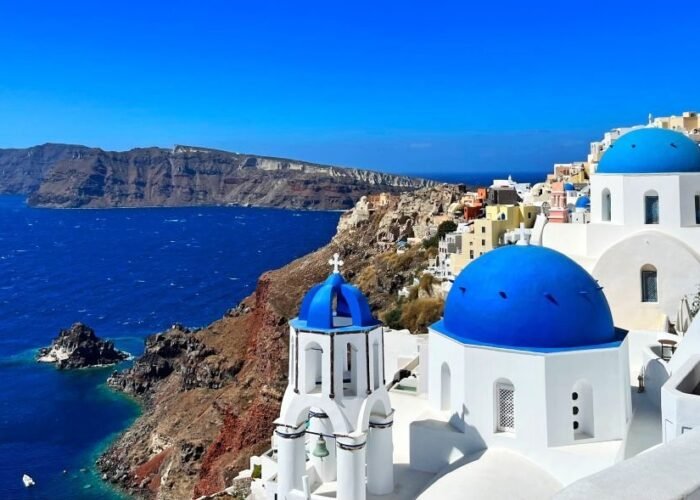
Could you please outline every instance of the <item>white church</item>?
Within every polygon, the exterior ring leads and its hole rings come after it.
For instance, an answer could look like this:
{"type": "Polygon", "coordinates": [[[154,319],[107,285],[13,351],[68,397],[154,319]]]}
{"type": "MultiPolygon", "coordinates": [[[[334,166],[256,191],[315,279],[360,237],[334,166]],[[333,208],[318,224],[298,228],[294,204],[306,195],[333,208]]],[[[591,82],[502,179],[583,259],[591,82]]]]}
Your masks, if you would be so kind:
{"type": "Polygon", "coordinates": [[[700,147],[683,133],[654,127],[644,127],[624,134],[607,149],[590,181],[591,222],[587,224],[545,224],[540,234],[532,237],[543,245],[560,251],[573,258],[591,273],[605,289],[617,326],[630,329],[664,329],[674,321],[682,296],[697,291],[700,281],[700,147]]]}
{"type": "Polygon", "coordinates": [[[289,380],[269,452],[251,459],[253,499],[450,499],[700,498],[700,431],[692,430],[700,424],[700,321],[693,322],[682,337],[668,331],[682,296],[700,285],[700,266],[696,251],[700,246],[700,149],[680,133],[643,128],[621,137],[603,157],[591,183],[591,224],[541,224],[535,245],[521,242],[489,252],[466,267],[456,279],[446,300],[443,317],[424,336],[386,330],[372,315],[365,296],[343,279],[337,254],[328,280],[310,289],[290,327],[289,380]]]}

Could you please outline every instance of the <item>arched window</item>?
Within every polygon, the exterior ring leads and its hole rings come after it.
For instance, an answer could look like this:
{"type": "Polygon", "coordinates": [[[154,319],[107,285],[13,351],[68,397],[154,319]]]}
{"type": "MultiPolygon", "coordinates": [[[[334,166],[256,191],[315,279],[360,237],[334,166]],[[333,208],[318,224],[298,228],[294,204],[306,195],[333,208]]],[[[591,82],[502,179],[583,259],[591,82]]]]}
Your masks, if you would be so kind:
{"type": "Polygon", "coordinates": [[[645,224],[659,224],[659,197],[657,192],[652,190],[647,192],[644,196],[645,218],[645,224]]]}
{"type": "Polygon", "coordinates": [[[642,267],[641,272],[641,282],[642,302],[658,302],[657,270],[654,266],[647,264],[642,267]]]}
{"type": "Polygon", "coordinates": [[[495,420],[496,432],[515,432],[515,406],[514,385],[509,380],[503,379],[499,379],[495,384],[496,411],[495,420]]]}
{"type": "Polygon", "coordinates": [[[440,406],[441,410],[445,411],[449,411],[451,408],[451,377],[450,368],[446,362],[442,364],[441,371],[441,397],[440,406]]]}
{"type": "Polygon", "coordinates": [[[312,342],[305,347],[304,354],[304,371],[305,375],[304,388],[304,392],[308,394],[319,393],[322,391],[322,377],[323,351],[319,344],[312,342]]]}
{"type": "Polygon", "coordinates": [[[601,199],[601,217],[602,221],[611,221],[611,194],[609,189],[605,188],[602,192],[601,199]]]}
{"type": "Polygon", "coordinates": [[[580,380],[574,385],[571,396],[572,402],[572,415],[574,439],[585,439],[594,437],[593,394],[591,384],[584,380],[580,380]]]}

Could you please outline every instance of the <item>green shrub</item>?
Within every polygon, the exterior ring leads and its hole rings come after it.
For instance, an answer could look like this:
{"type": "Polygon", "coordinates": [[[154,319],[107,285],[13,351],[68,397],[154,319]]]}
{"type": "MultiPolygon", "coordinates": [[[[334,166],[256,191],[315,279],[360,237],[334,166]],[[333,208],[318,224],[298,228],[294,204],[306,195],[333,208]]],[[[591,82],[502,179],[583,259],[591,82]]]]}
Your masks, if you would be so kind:
{"type": "Polygon", "coordinates": [[[398,304],[392,309],[385,313],[383,317],[383,321],[389,328],[398,330],[403,328],[401,321],[402,312],[402,308],[400,304],[398,304]]]}

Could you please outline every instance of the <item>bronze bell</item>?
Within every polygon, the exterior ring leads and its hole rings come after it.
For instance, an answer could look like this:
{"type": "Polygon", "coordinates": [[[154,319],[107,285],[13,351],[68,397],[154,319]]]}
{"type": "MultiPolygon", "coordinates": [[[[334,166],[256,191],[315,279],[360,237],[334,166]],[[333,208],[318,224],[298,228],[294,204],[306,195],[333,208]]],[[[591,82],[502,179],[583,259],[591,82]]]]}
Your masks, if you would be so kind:
{"type": "Polygon", "coordinates": [[[326,442],[323,436],[320,436],[312,453],[314,456],[322,459],[330,455],[327,447],[326,442]]]}

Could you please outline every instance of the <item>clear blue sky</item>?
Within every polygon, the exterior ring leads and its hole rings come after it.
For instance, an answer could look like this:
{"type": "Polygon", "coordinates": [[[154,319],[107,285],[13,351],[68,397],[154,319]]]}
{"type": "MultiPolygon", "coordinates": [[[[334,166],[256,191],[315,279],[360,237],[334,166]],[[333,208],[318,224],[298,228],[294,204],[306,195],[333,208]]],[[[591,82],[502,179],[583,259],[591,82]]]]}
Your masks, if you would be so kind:
{"type": "Polygon", "coordinates": [[[146,1],[23,1],[0,3],[0,147],[16,147],[48,142],[71,142],[112,149],[181,143],[393,171],[528,170],[550,167],[553,162],[583,159],[589,142],[611,127],[644,122],[649,112],[662,116],[700,108],[700,69],[696,29],[700,21],[700,1],[531,2],[347,1],[255,1],[215,0],[152,2],[146,1]]]}

